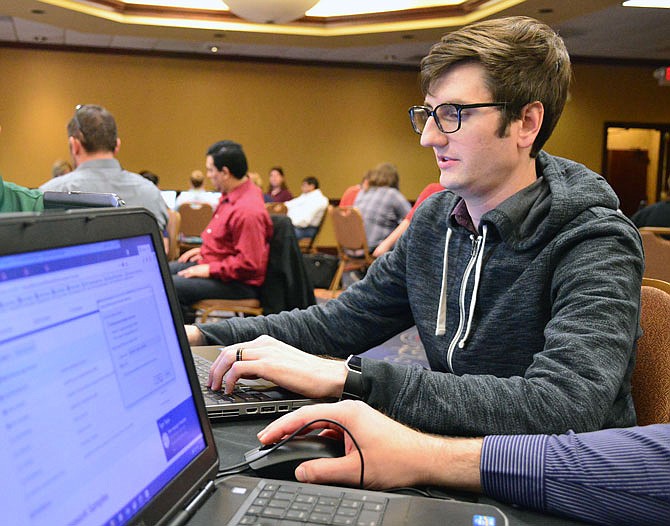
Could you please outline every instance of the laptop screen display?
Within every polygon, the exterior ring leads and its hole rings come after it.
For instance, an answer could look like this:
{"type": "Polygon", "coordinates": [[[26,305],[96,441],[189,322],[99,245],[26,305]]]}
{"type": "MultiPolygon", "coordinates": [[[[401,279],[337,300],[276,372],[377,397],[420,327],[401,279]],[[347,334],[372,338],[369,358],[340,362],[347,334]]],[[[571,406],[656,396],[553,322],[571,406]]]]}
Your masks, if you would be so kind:
{"type": "Polygon", "coordinates": [[[0,430],[0,473],[15,482],[0,497],[5,518],[8,509],[12,524],[77,526],[128,523],[166,484],[205,448],[205,440],[191,391],[158,262],[150,235],[47,250],[0,256],[0,409],[2,416],[0,430]]]}

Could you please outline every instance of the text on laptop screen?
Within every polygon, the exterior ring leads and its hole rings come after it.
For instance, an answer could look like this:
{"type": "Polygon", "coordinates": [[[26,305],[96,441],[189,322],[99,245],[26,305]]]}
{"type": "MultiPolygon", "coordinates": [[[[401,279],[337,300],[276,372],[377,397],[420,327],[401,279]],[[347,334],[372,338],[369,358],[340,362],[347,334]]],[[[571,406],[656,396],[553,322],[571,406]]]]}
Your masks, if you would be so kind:
{"type": "Polygon", "coordinates": [[[5,479],[14,481],[0,496],[4,517],[9,509],[10,523],[40,526],[57,524],[76,526],[126,523],[165,485],[206,447],[188,381],[162,278],[150,236],[130,238],[0,257],[0,408],[3,424],[0,430],[0,471],[5,479]]]}

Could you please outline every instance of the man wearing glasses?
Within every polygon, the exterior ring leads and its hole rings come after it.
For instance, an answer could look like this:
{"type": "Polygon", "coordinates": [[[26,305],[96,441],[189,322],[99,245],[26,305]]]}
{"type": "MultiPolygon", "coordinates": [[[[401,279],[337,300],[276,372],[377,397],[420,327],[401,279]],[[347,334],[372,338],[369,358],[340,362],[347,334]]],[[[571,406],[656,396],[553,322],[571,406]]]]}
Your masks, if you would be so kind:
{"type": "Polygon", "coordinates": [[[410,108],[409,117],[422,145],[433,149],[445,192],[436,193],[424,202],[394,249],[375,261],[363,280],[326,305],[272,316],[187,327],[191,343],[228,345],[210,369],[211,388],[228,388],[240,377],[261,376],[305,395],[360,399],[412,428],[444,435],[466,435],[576,432],[635,425],[635,412],[630,392],[635,342],[639,335],[638,314],[643,261],[640,239],[633,225],[618,210],[618,199],[604,179],[580,164],[549,155],[541,149],[557,123],[567,97],[572,68],[563,42],[551,28],[534,20],[520,17],[482,22],[445,35],[420,63],[424,104],[410,108]],[[431,369],[382,362],[356,356],[416,323],[431,369]],[[326,354],[347,359],[345,363],[313,355],[326,354]]]}
{"type": "Polygon", "coordinates": [[[140,175],[123,169],[115,157],[120,147],[116,123],[113,115],[100,105],[78,105],[67,127],[69,146],[75,169],[67,174],[50,180],[39,187],[43,191],[70,191],[116,193],[123,199],[127,206],[144,207],[154,215],[161,231],[165,230],[168,218],[168,211],[159,189],[152,183],[140,175]]]}

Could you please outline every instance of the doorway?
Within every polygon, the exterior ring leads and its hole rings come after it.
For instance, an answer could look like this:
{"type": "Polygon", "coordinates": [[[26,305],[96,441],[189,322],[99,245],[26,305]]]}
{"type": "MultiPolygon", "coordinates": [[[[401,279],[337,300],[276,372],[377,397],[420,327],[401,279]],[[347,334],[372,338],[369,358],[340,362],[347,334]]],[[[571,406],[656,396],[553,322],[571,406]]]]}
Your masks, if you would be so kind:
{"type": "Polygon", "coordinates": [[[629,217],[641,207],[670,197],[667,193],[667,184],[670,173],[670,124],[623,123],[606,121],[604,129],[604,147],[602,173],[619,197],[621,210],[629,217]]]}

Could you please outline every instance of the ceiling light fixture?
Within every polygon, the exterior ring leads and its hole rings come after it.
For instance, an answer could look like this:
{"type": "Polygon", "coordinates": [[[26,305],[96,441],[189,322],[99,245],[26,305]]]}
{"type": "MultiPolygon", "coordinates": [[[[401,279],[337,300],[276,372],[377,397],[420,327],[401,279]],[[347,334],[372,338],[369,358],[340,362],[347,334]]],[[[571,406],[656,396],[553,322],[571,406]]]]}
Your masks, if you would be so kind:
{"type": "Polygon", "coordinates": [[[663,8],[670,9],[670,0],[629,0],[625,1],[621,4],[625,7],[632,7],[655,8],[663,8]]]}
{"type": "Polygon", "coordinates": [[[304,16],[306,11],[318,3],[318,0],[225,0],[226,5],[228,6],[231,12],[240,17],[253,22],[275,24],[290,22],[304,16]]]}

